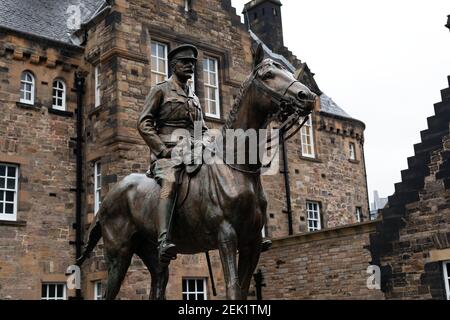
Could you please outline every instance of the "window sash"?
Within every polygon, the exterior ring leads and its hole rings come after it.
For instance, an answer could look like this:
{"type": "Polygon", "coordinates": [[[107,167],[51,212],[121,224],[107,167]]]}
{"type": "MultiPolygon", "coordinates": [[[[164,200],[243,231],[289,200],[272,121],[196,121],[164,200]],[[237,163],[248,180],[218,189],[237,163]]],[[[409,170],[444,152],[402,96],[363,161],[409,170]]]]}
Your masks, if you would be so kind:
{"type": "Polygon", "coordinates": [[[186,278],[181,281],[183,281],[182,288],[182,292],[183,300],[207,300],[206,287],[206,279],[204,278],[186,278]],[[200,282],[202,283],[199,287],[198,283],[200,282]],[[202,299],[198,299],[199,297],[204,298],[202,299]]]}
{"type": "Polygon", "coordinates": [[[62,283],[43,283],[42,285],[41,300],[66,300],[67,298],[66,285],[62,283]]]}
{"type": "Polygon", "coordinates": [[[307,214],[307,219],[308,231],[310,231],[308,232],[321,230],[320,208],[318,202],[306,202],[307,214]]]}
{"type": "Polygon", "coordinates": [[[354,143],[350,143],[349,146],[349,159],[352,160],[356,160],[356,156],[355,145],[354,143]]]}
{"type": "Polygon", "coordinates": [[[23,72],[21,76],[20,102],[23,103],[30,104],[34,104],[35,92],[35,84],[34,76],[29,72],[23,72]]]}
{"type": "Polygon", "coordinates": [[[0,163],[0,220],[9,221],[17,221],[18,194],[18,188],[19,166],[11,164],[0,163]],[[13,213],[6,213],[6,208],[10,209],[12,205],[12,210],[7,210],[13,213]],[[10,174],[10,170],[15,172],[13,176],[10,174]]]}
{"type": "Polygon", "coordinates": [[[313,158],[315,157],[314,144],[314,137],[312,123],[311,118],[310,116],[308,120],[304,125],[301,130],[301,148],[302,156],[307,157],[313,158]]]}
{"type": "Polygon", "coordinates": [[[97,161],[94,165],[94,214],[98,214],[97,213],[101,205],[102,200],[101,197],[101,178],[102,180],[101,173],[101,163],[97,161]]]}
{"type": "Polygon", "coordinates": [[[151,85],[153,86],[161,82],[166,80],[168,77],[168,46],[163,43],[155,41],[151,41],[151,85]],[[162,49],[162,56],[160,50],[160,49],[162,49]],[[163,66],[163,70],[161,70],[161,66],[163,66]]]}
{"type": "Polygon", "coordinates": [[[356,207],[355,212],[356,219],[359,224],[361,221],[362,210],[361,207],[356,207]]]}
{"type": "Polygon", "coordinates": [[[448,260],[442,262],[443,269],[443,273],[445,285],[446,295],[447,300],[450,300],[450,260],[448,260]]]}
{"type": "Polygon", "coordinates": [[[100,73],[99,66],[95,66],[94,74],[95,82],[95,107],[96,107],[100,106],[101,102],[101,90],[100,73]]]}
{"type": "Polygon", "coordinates": [[[204,82],[206,109],[205,115],[211,117],[220,119],[220,108],[219,89],[218,66],[218,60],[210,57],[205,57],[203,65],[204,77],[204,82]]]}
{"type": "Polygon", "coordinates": [[[101,281],[97,281],[95,282],[94,283],[94,300],[103,300],[102,289],[102,283],[101,281]]]}
{"type": "Polygon", "coordinates": [[[66,109],[66,87],[64,82],[60,80],[56,80],[53,84],[53,103],[52,108],[55,109],[63,111],[67,110],[66,109]]]}

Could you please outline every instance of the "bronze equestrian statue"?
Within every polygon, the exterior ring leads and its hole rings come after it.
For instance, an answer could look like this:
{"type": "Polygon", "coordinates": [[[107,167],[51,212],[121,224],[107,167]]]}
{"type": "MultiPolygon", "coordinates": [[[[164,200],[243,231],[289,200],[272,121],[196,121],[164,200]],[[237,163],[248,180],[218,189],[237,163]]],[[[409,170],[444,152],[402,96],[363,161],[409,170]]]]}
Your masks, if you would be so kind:
{"type": "MultiPolygon", "coordinates": [[[[159,248],[161,243],[161,260],[165,262],[176,254],[195,254],[219,249],[228,299],[246,299],[253,274],[258,262],[262,245],[261,231],[265,223],[267,202],[261,183],[261,163],[224,164],[203,164],[195,174],[180,180],[177,190],[180,196],[175,200],[176,212],[171,231],[171,242],[167,241],[167,209],[170,205],[160,193],[168,192],[170,198],[173,189],[164,190],[166,182],[150,178],[144,174],[130,174],[114,186],[106,196],[91,226],[85,251],[77,262],[80,266],[103,236],[104,250],[108,271],[108,280],[105,299],[114,299],[118,293],[131,261],[133,254],[137,254],[151,273],[151,288],[150,299],[165,299],[165,291],[169,276],[167,263],[160,263],[159,248]],[[160,209],[160,203],[164,203],[164,207],[160,209]]],[[[224,133],[228,129],[257,130],[266,128],[271,121],[308,115],[313,109],[316,96],[278,63],[270,59],[264,59],[263,47],[257,46],[252,72],[242,86],[223,128],[224,133]]],[[[149,95],[143,115],[140,119],[140,130],[155,134],[154,127],[144,120],[153,118],[150,97],[155,96],[164,99],[165,88],[170,88],[169,81],[153,89],[149,95]]],[[[202,119],[197,105],[198,101],[189,89],[183,90],[182,82],[179,88],[175,87],[176,93],[181,95],[186,111],[195,119],[202,119]]],[[[158,141],[159,149],[154,148],[154,140],[146,138],[144,133],[144,138],[159,158],[163,160],[167,144],[158,141]]],[[[189,62],[183,63],[187,72],[196,55],[192,48],[189,62]]]]}

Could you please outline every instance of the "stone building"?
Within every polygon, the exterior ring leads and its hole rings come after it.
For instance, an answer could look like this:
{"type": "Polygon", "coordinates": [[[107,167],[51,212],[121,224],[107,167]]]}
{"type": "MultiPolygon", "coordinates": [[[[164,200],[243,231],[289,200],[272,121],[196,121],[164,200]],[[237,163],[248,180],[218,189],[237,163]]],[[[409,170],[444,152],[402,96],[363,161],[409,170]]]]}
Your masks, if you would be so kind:
{"type": "MultiPolygon", "coordinates": [[[[357,236],[374,231],[370,222],[364,161],[364,123],[352,118],[319,89],[308,66],[295,57],[284,45],[282,37],[281,2],[253,0],[246,6],[247,22],[243,24],[229,0],[163,1],[127,0],[50,1],[46,0],[0,1],[0,184],[0,297],[13,299],[66,298],[81,294],[86,299],[100,298],[106,275],[101,244],[82,270],[82,291],[77,293],[65,287],[65,269],[73,263],[81,248],[83,238],[104,196],[113,185],[129,173],[147,171],[149,150],[136,131],[136,122],[150,87],[168,76],[167,53],[179,44],[188,42],[198,46],[200,53],[193,85],[201,101],[208,125],[214,128],[222,125],[242,82],[251,70],[251,48],[258,42],[264,43],[267,55],[280,61],[300,79],[321,96],[308,124],[285,147],[287,163],[278,175],[262,178],[269,201],[266,235],[275,239],[274,248],[263,256],[261,268],[268,271],[274,265],[274,274],[281,278],[286,269],[277,257],[299,237],[311,246],[345,255],[370,255],[360,247],[368,244],[357,236]],[[335,242],[322,238],[328,233],[341,239],[335,242]],[[347,241],[347,246],[336,248],[338,241],[347,241]],[[278,30],[271,37],[266,30],[278,30]]],[[[203,255],[180,257],[171,267],[168,295],[172,299],[179,299],[188,294],[213,300],[211,284],[203,255]]],[[[140,259],[135,258],[127,275],[119,299],[147,299],[150,282],[149,276],[140,259]]],[[[223,279],[217,254],[212,253],[212,262],[219,298],[224,298],[223,279]]],[[[299,298],[296,294],[288,295],[267,291],[263,298],[299,298]]],[[[355,294],[349,289],[344,295],[337,288],[334,296],[367,297],[366,291],[355,294]]],[[[314,256],[312,249],[296,245],[295,252],[304,249],[305,257],[314,256]]],[[[306,297],[324,297],[313,290],[306,297]]]]}

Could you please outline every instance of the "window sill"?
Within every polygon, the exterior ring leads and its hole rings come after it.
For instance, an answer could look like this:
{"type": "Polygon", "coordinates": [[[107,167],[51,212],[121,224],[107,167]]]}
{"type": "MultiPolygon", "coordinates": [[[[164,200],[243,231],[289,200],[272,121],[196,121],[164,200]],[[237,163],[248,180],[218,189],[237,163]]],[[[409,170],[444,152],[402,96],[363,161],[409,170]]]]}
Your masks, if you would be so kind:
{"type": "Polygon", "coordinates": [[[14,221],[0,220],[0,226],[11,226],[22,227],[26,226],[27,222],[22,220],[14,221]]]}
{"type": "Polygon", "coordinates": [[[348,159],[349,162],[354,164],[358,164],[361,162],[358,160],[354,160],[348,159]]]}
{"type": "Polygon", "coordinates": [[[48,110],[49,113],[65,117],[69,117],[69,118],[73,117],[74,113],[73,112],[65,111],[60,110],[49,107],[48,110]]]}
{"type": "Polygon", "coordinates": [[[33,110],[40,111],[41,107],[40,105],[36,104],[29,104],[21,102],[16,102],[16,106],[20,108],[31,110],[33,110]]]}
{"type": "Polygon", "coordinates": [[[205,114],[204,120],[208,122],[212,122],[222,124],[226,123],[224,122],[226,121],[221,118],[218,118],[207,116],[205,114]]]}
{"type": "Polygon", "coordinates": [[[299,157],[300,159],[312,162],[318,163],[322,163],[323,161],[319,159],[314,157],[315,158],[311,157],[307,157],[300,155],[299,157]]]}

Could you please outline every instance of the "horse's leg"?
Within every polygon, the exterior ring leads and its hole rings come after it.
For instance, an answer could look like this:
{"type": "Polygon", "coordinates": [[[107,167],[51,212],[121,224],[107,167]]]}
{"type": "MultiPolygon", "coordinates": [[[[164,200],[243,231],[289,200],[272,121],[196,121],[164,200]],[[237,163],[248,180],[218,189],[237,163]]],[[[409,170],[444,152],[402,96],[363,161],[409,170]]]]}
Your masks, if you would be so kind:
{"type": "Polygon", "coordinates": [[[110,250],[106,249],[106,255],[105,256],[108,269],[108,278],[106,290],[105,295],[105,300],[114,300],[119,292],[121,285],[130,264],[133,253],[130,247],[124,247],[119,250],[110,250]]]}
{"type": "Polygon", "coordinates": [[[151,274],[151,289],[149,299],[152,300],[166,300],[165,292],[169,277],[169,273],[168,266],[161,268],[159,262],[158,257],[158,253],[156,247],[152,244],[147,243],[140,246],[136,253],[142,260],[151,274]]]}
{"type": "Polygon", "coordinates": [[[236,257],[237,245],[237,236],[235,231],[233,227],[225,220],[220,226],[219,231],[219,249],[226,286],[227,294],[227,299],[236,300],[241,299],[241,289],[239,283],[239,279],[237,269],[236,257]]]}
{"type": "Polygon", "coordinates": [[[255,270],[259,260],[261,249],[262,239],[261,235],[254,241],[246,244],[239,247],[239,266],[238,268],[240,285],[242,290],[242,299],[246,300],[247,298],[250,285],[254,271],[255,270]]]}

